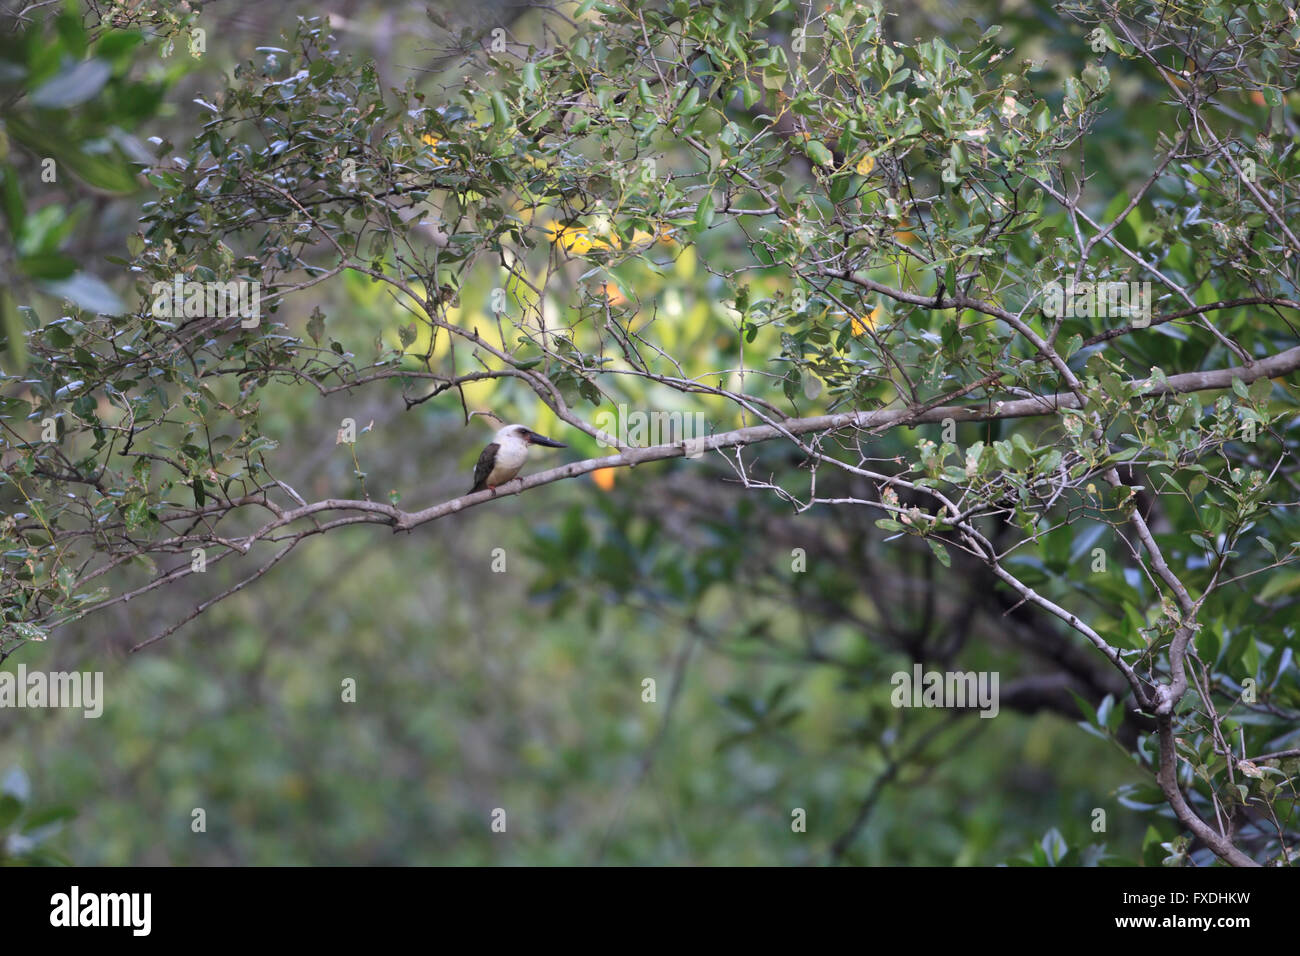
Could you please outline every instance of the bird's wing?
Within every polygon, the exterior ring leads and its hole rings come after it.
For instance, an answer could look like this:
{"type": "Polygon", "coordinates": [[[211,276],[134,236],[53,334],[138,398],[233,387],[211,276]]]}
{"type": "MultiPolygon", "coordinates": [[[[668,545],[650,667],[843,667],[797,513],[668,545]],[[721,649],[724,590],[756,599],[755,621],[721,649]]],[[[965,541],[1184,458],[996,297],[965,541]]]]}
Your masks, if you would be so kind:
{"type": "Polygon", "coordinates": [[[488,444],[481,454],[476,465],[474,475],[474,484],[469,493],[474,493],[485,489],[487,480],[492,470],[499,446],[496,442],[488,444]]]}

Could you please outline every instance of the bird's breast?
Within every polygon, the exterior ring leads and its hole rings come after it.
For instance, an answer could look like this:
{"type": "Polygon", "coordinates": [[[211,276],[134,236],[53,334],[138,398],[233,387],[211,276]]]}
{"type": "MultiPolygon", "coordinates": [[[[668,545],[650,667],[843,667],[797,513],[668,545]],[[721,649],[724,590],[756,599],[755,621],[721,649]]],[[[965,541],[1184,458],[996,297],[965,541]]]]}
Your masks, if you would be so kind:
{"type": "Polygon", "coordinates": [[[522,467],[528,456],[528,446],[522,442],[503,442],[498,448],[491,473],[488,479],[488,484],[494,487],[512,479],[522,467]]]}
{"type": "Polygon", "coordinates": [[[502,442],[498,448],[495,465],[500,468],[513,468],[517,470],[522,467],[528,456],[528,447],[524,442],[518,441],[502,442]]]}

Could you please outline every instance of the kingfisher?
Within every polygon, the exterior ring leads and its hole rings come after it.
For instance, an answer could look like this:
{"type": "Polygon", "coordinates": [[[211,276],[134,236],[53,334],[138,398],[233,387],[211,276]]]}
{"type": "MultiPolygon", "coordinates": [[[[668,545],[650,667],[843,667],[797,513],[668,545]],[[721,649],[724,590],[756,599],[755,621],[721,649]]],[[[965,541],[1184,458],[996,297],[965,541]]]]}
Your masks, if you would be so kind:
{"type": "MultiPolygon", "coordinates": [[[[487,489],[494,489],[514,479],[527,459],[530,445],[558,448],[566,448],[565,444],[544,436],[520,424],[510,424],[499,428],[492,442],[485,447],[476,464],[474,475],[474,483],[469,493],[475,493],[487,489]]],[[[480,414],[500,425],[500,419],[489,413],[471,413],[480,414]]]]}

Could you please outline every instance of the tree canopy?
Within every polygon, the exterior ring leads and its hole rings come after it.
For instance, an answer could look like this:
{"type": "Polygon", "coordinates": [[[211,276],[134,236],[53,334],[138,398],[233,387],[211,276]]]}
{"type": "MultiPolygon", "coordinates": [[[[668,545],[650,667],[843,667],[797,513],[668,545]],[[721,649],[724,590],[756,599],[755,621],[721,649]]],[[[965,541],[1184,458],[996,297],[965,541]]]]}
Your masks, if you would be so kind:
{"type": "MultiPolygon", "coordinates": [[[[650,773],[699,648],[737,662],[740,687],[686,705],[717,734],[712,754],[679,753],[674,767],[742,759],[795,779],[857,753],[867,764],[816,785],[817,850],[831,860],[952,860],[943,847],[906,850],[908,820],[879,804],[895,780],[912,786],[1000,734],[968,706],[917,714],[899,706],[891,676],[913,670],[999,672],[1001,711],[1065,717],[1064,742],[1100,738],[1127,768],[1095,793],[1083,781],[1047,837],[1012,851],[968,833],[968,861],[1286,864],[1294,854],[1300,687],[1297,677],[1297,341],[1299,22],[1284,4],[1072,3],[970,8],[970,19],[923,22],[874,2],[585,2],[453,30],[434,11],[431,30],[451,45],[421,71],[399,70],[353,51],[328,20],[308,16],[218,73],[203,63],[203,12],[97,10],[27,15],[3,41],[4,374],[0,380],[2,656],[19,661],[107,621],[133,635],[118,648],[186,656],[187,635],[249,593],[293,586],[295,560],[330,541],[362,563],[418,547],[419,563],[375,581],[414,594],[458,562],[477,561],[491,601],[494,548],[525,564],[515,614],[592,636],[660,630],[678,636],[660,664],[658,727],[623,781],[634,788],[650,773]],[[461,494],[483,440],[469,413],[488,410],[567,442],[501,490],[461,494]],[[450,541],[496,508],[518,524],[484,539],[450,541]],[[1099,834],[1094,810],[1139,818],[1118,846],[1099,834]],[[92,257],[82,243],[101,227],[121,246],[92,257]]],[[[619,661],[587,705],[616,724],[643,704],[638,651],[621,646],[619,661]]],[[[379,598],[368,606],[373,626],[406,618],[379,598]]],[[[786,831],[793,806],[783,790],[772,811],[786,831]]]]}

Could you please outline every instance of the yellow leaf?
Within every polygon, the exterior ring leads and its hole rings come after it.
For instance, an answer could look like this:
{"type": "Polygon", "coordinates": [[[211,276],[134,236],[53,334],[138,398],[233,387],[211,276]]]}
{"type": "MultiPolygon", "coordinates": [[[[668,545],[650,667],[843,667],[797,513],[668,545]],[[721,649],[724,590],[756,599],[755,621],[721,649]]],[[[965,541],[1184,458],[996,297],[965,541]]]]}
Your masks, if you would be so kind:
{"type": "Polygon", "coordinates": [[[596,470],[591,473],[593,480],[602,491],[611,491],[615,482],[615,468],[602,468],[596,470]]]}
{"type": "Polygon", "coordinates": [[[618,306],[626,304],[629,301],[615,282],[606,282],[603,287],[603,292],[605,297],[611,306],[618,306]]]}
{"type": "Polygon", "coordinates": [[[438,147],[441,142],[440,138],[427,134],[421,135],[421,141],[430,147],[430,155],[436,160],[441,161],[445,161],[439,152],[438,147]]]}
{"type": "MultiPolygon", "coordinates": [[[[666,246],[676,244],[675,230],[666,224],[660,222],[654,224],[656,230],[652,233],[640,228],[634,230],[631,240],[631,245],[637,249],[648,248],[656,243],[666,246]]],[[[616,233],[612,238],[617,243],[616,233]]]]}
{"type": "Polygon", "coordinates": [[[553,222],[544,227],[551,242],[559,245],[566,250],[576,255],[584,255],[594,249],[608,250],[621,245],[615,235],[611,235],[611,243],[598,239],[593,239],[587,227],[578,225],[566,226],[553,222]]]}
{"type": "Polygon", "coordinates": [[[856,171],[858,175],[865,177],[870,175],[874,168],[875,163],[874,158],[870,154],[866,154],[857,162],[856,171]]]}
{"type": "Polygon", "coordinates": [[[860,335],[864,334],[869,330],[875,330],[882,311],[880,306],[876,306],[869,314],[859,317],[853,317],[851,324],[851,330],[853,335],[860,335]]]}

